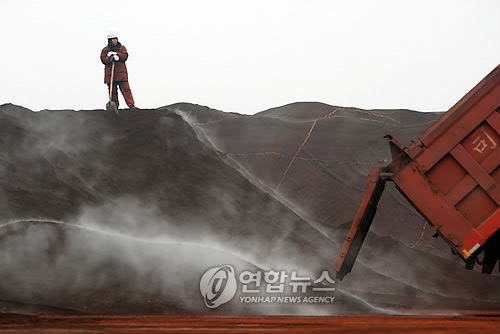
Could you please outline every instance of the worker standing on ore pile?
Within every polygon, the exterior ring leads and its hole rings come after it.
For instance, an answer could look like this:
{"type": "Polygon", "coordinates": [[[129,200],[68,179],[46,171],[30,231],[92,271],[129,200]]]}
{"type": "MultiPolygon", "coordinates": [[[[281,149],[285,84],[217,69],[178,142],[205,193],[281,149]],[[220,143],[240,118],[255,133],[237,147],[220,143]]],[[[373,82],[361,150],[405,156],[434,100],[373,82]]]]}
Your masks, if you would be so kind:
{"type": "Polygon", "coordinates": [[[119,104],[118,97],[118,85],[127,104],[130,109],[137,109],[134,104],[133,96],[129,85],[127,68],[125,63],[128,58],[128,52],[124,45],[119,42],[117,34],[113,32],[107,34],[108,45],[102,49],[100,57],[101,61],[105,66],[105,70],[104,83],[108,85],[108,93],[111,80],[112,63],[115,63],[112,92],[111,99],[116,105],[117,108],[119,104]]]}

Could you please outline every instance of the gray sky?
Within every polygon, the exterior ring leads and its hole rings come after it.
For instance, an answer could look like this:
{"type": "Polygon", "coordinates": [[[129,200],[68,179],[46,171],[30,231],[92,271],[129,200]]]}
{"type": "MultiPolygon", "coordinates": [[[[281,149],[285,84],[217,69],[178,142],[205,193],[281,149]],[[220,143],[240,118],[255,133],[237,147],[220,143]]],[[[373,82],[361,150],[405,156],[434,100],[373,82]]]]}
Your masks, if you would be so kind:
{"type": "MultiPolygon", "coordinates": [[[[106,87],[103,83],[103,67],[99,59],[100,50],[107,44],[106,35],[111,29],[118,32],[120,41],[129,51],[128,67],[130,83],[138,108],[154,108],[178,102],[191,102],[230,112],[251,114],[273,107],[299,101],[318,101],[334,105],[366,108],[406,108],[421,111],[445,111],[454,104],[500,62],[500,0],[389,0],[369,1],[274,0],[70,1],[42,1],[0,0],[0,103],[14,103],[34,110],[49,109],[103,109],[107,101],[106,87]]],[[[121,107],[126,105],[120,95],[121,107]]]]}

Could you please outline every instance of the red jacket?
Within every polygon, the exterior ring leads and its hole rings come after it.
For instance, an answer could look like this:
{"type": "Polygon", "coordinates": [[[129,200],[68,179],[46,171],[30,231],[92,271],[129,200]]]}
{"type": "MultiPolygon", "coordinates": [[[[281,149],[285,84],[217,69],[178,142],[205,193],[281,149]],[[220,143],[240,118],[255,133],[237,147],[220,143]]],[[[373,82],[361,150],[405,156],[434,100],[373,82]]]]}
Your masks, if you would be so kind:
{"type": "Polygon", "coordinates": [[[128,75],[127,68],[125,63],[128,57],[128,52],[124,45],[118,44],[116,48],[110,49],[109,45],[102,49],[100,57],[101,61],[105,66],[104,81],[106,84],[110,83],[111,79],[112,57],[107,57],[107,53],[110,51],[114,51],[118,53],[119,59],[115,64],[114,76],[113,81],[128,81],[128,75]]]}

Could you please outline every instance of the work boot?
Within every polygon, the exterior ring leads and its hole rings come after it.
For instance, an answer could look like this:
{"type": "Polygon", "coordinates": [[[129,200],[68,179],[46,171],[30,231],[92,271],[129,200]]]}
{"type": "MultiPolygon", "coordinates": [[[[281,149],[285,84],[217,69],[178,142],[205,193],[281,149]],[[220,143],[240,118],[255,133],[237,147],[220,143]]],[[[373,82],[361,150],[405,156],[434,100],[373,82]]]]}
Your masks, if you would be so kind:
{"type": "Polygon", "coordinates": [[[132,105],[128,107],[130,108],[128,109],[133,109],[138,110],[139,108],[134,105],[132,105]]]}

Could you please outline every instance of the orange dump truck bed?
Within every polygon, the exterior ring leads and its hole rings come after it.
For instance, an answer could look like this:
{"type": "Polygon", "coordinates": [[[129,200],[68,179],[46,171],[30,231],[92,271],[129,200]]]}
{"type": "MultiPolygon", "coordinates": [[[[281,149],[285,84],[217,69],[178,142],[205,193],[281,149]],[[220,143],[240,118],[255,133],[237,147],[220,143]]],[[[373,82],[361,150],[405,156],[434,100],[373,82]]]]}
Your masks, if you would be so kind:
{"type": "Polygon", "coordinates": [[[499,248],[500,220],[500,64],[434,124],[408,146],[404,147],[395,139],[388,135],[393,162],[385,168],[373,168],[368,179],[368,189],[344,244],[336,265],[337,277],[341,279],[350,272],[375,214],[377,205],[386,181],[391,180],[408,200],[427,220],[433,227],[433,231],[444,238],[450,245],[466,262],[468,269],[472,268],[478,254],[484,251],[483,272],[490,274],[500,254],[499,248]]]}

